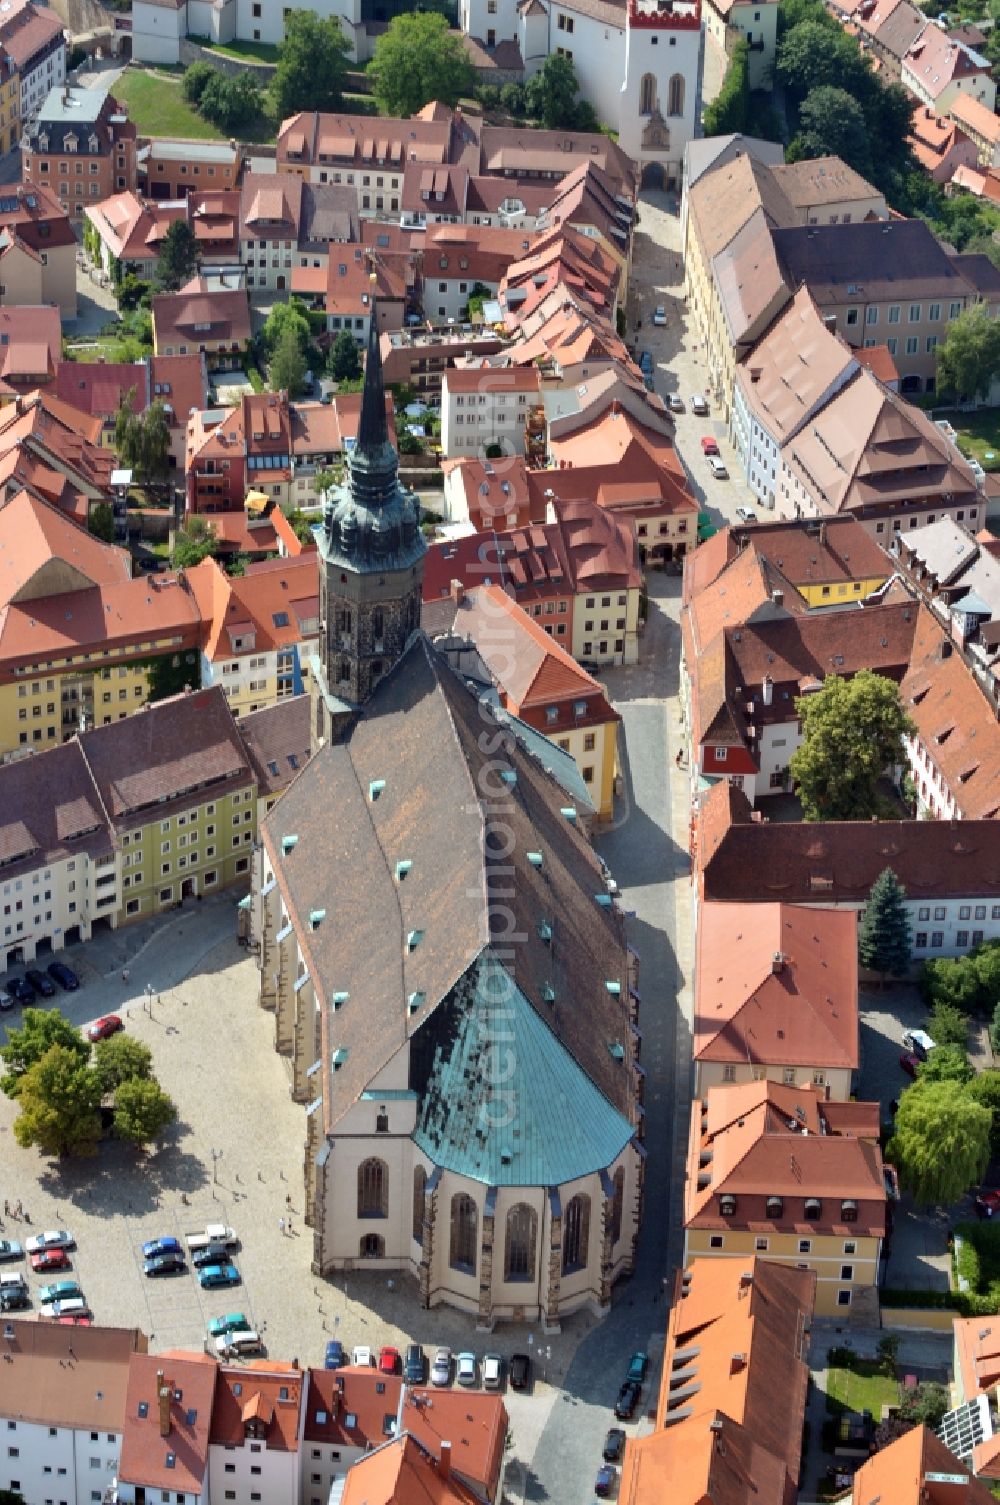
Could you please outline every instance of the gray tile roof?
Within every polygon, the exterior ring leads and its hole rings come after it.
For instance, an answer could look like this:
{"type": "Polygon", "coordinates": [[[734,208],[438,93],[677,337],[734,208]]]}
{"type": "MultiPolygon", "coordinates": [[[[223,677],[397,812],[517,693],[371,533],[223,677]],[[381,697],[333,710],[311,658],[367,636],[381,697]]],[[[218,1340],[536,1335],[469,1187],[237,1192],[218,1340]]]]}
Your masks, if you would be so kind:
{"type": "Polygon", "coordinates": [[[780,228],[773,231],[774,245],[788,284],[794,289],[805,282],[820,306],[847,297],[849,285],[857,290],[855,295],[869,302],[898,298],[917,298],[928,295],[961,297],[970,295],[971,287],[953,257],[949,257],[928,226],[919,219],[863,222],[847,225],[780,228]]]}
{"type": "Polygon", "coordinates": [[[256,779],[260,796],[268,796],[281,792],[307,764],[310,754],[310,697],[306,694],[298,694],[271,706],[244,716],[236,724],[256,779]]]}
{"type": "Polygon", "coordinates": [[[52,861],[82,853],[93,855],[112,851],[112,837],[98,792],[77,741],[0,766],[0,877],[4,880],[52,861]]]}

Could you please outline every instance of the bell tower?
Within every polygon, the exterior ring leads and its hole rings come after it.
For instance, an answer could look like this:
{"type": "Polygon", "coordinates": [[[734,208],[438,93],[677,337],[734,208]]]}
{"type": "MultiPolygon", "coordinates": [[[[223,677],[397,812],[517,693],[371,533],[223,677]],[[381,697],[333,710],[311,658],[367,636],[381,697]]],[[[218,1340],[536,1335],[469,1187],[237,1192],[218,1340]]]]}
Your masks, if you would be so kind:
{"type": "Polygon", "coordinates": [[[419,626],[425,543],[421,530],[419,499],[398,482],[398,456],[388,437],[384,386],[375,305],[373,297],[359,429],[355,447],[348,457],[345,482],[327,497],[322,528],[316,530],[318,547],[321,636],[313,726],[316,741],[335,737],[337,724],[363,705],[382,676],[389,671],[401,655],[410,634],[419,626]]]}

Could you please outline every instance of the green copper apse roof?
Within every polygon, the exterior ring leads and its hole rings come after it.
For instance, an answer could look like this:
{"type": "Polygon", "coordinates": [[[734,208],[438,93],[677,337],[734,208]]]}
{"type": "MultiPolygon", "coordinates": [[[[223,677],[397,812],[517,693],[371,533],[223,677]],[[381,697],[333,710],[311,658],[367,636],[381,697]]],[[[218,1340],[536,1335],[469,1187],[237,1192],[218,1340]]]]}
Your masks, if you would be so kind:
{"type": "Polygon", "coordinates": [[[429,1077],[423,1090],[414,1141],[437,1166],[490,1185],[559,1185],[612,1165],[635,1131],[593,1084],[495,959],[483,956],[468,995],[440,1007],[423,1028],[437,1035],[429,1077]]]}

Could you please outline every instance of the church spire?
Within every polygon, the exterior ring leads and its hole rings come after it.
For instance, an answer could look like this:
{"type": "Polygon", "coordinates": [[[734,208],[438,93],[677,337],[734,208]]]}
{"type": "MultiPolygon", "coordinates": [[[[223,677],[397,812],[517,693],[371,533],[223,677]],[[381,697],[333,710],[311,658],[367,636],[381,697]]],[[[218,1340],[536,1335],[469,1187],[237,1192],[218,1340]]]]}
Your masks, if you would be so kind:
{"type": "Polygon", "coordinates": [[[372,459],[378,457],[388,441],[386,418],[384,383],[377,323],[376,299],[374,293],[371,297],[369,338],[365,366],[361,413],[355,455],[362,454],[372,459]]]}

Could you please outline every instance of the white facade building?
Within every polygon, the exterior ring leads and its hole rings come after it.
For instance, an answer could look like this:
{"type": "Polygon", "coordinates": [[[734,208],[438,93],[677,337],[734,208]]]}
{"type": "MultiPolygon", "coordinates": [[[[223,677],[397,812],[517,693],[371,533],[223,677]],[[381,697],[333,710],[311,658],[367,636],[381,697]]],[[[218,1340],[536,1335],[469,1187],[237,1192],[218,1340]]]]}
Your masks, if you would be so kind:
{"type": "Polygon", "coordinates": [[[489,446],[498,445],[505,454],[525,454],[525,421],[531,407],[538,401],[539,375],[533,368],[494,368],[490,367],[445,371],[442,380],[441,409],[441,441],[443,454],[448,458],[484,455],[489,446]]]}

